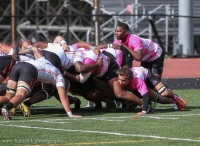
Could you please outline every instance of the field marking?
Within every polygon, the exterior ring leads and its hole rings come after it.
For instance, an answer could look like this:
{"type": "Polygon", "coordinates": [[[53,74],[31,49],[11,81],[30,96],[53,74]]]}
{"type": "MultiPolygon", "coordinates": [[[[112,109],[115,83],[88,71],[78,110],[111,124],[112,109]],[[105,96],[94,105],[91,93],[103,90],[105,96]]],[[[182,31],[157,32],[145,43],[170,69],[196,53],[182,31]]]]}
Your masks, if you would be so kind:
{"type": "Polygon", "coordinates": [[[55,122],[52,120],[40,120],[40,122],[48,123],[52,123],[55,124],[53,123],[60,124],[65,124],[70,122],[55,122]]]}
{"type": "Polygon", "coordinates": [[[176,118],[164,117],[152,116],[149,116],[145,118],[159,119],[166,119],[164,120],[168,119],[177,120],[180,118],[176,118]]]}
{"type": "MultiPolygon", "coordinates": [[[[33,119],[29,120],[27,116],[27,120],[20,120],[14,121],[16,120],[4,121],[0,121],[0,123],[6,123],[11,122],[9,123],[13,122],[11,123],[17,123],[32,122],[42,122],[57,123],[70,123],[68,122],[54,122],[57,121],[69,121],[76,120],[74,121],[79,120],[96,120],[100,121],[98,120],[105,121],[118,122],[122,122],[126,120],[112,120],[112,117],[105,117],[89,118],[83,118],[85,117],[81,118],[69,118],[67,117],[63,119],[49,119],[50,117],[49,118],[39,119],[33,119]]],[[[124,118],[129,118],[127,117],[121,117],[124,118]]]]}
{"type": "Polygon", "coordinates": [[[113,135],[120,136],[135,137],[150,138],[159,139],[163,139],[177,141],[183,141],[196,142],[200,142],[200,140],[195,139],[179,138],[166,137],[158,136],[149,135],[131,134],[126,134],[117,132],[113,132],[99,131],[82,130],[78,130],[62,129],[51,128],[39,127],[35,127],[19,125],[0,124],[0,126],[14,127],[19,128],[33,129],[42,130],[58,131],[69,132],[78,132],[87,133],[102,134],[113,135]]]}
{"type": "Polygon", "coordinates": [[[157,116],[173,116],[171,117],[176,116],[184,117],[191,116],[200,116],[200,114],[182,114],[168,115],[158,115],[154,114],[157,116]]]}
{"type": "Polygon", "coordinates": [[[20,123],[33,122],[40,122],[47,123],[60,124],[65,124],[70,122],[61,122],[63,121],[59,122],[56,122],[56,120],[53,120],[49,119],[51,120],[45,119],[47,120],[26,120],[12,121],[14,120],[8,121],[1,121],[0,123],[3,123],[1,124],[6,123],[12,123],[10,122],[15,123],[20,123]]]}
{"type": "MultiPolygon", "coordinates": [[[[155,141],[159,141],[157,140],[128,140],[124,141],[112,141],[108,142],[110,141],[100,142],[81,142],[73,143],[61,144],[64,145],[68,146],[69,144],[69,146],[74,145],[87,145],[102,144],[111,144],[126,143],[140,143],[150,141],[150,142],[155,141]]],[[[57,144],[51,144],[48,146],[54,146],[57,144]]]]}
{"type": "MultiPolygon", "coordinates": [[[[58,123],[64,124],[65,122],[63,122],[63,121],[68,121],[77,120],[100,120],[105,121],[118,122],[122,122],[126,120],[118,120],[121,119],[133,119],[134,117],[133,118],[134,114],[133,116],[129,116],[113,117],[99,117],[89,118],[83,117],[79,119],[75,119],[67,118],[68,117],[61,119],[48,119],[52,117],[41,119],[34,119],[20,120],[14,121],[16,120],[6,121],[0,121],[0,123],[6,123],[10,122],[15,123],[32,122],[43,122],[56,123],[60,124],[58,123]],[[57,121],[61,121],[61,122],[55,122],[57,121]],[[111,120],[111,119],[115,119],[116,120],[111,120]]],[[[171,115],[173,114],[168,115],[150,114],[145,116],[141,117],[143,118],[147,118],[162,119],[167,119],[171,120],[169,119],[175,120],[180,119],[176,117],[187,117],[196,116],[200,116],[200,114],[183,114],[171,115]],[[174,117],[176,118],[171,118],[174,117]]],[[[69,123],[67,122],[65,123],[69,123]]]]}
{"type": "MultiPolygon", "coordinates": [[[[158,140],[126,140],[122,141],[112,141],[98,142],[81,142],[71,143],[63,144],[62,142],[62,145],[68,146],[77,145],[88,145],[103,144],[117,144],[122,143],[120,144],[127,143],[138,143],[149,142],[160,141],[158,140]]],[[[61,145],[59,144],[48,144],[48,146],[56,146],[61,145]]],[[[25,145],[28,146],[34,146],[32,145],[25,145]]],[[[36,146],[41,146],[39,145],[33,145],[36,146]]]]}

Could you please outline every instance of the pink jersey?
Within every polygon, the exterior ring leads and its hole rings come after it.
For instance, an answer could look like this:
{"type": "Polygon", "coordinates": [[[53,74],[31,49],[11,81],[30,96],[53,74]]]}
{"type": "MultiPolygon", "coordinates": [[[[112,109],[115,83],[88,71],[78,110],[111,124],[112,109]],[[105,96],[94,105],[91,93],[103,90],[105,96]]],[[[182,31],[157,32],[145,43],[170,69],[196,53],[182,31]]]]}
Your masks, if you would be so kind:
{"type": "Polygon", "coordinates": [[[109,48],[105,48],[100,51],[105,51],[111,53],[115,58],[115,60],[118,64],[120,68],[121,66],[123,57],[122,52],[120,49],[109,48]]]}
{"type": "Polygon", "coordinates": [[[142,61],[146,62],[150,62],[158,58],[159,58],[162,53],[162,48],[160,46],[149,39],[140,38],[139,36],[132,34],[128,34],[127,38],[125,42],[123,42],[120,40],[116,40],[112,43],[117,44],[121,43],[127,46],[134,51],[142,50],[142,61]]]}
{"type": "Polygon", "coordinates": [[[76,52],[74,59],[74,63],[78,61],[79,61],[85,64],[94,64],[100,56],[103,60],[103,64],[100,68],[99,66],[98,68],[93,70],[92,72],[91,70],[92,74],[93,74],[98,77],[102,77],[108,69],[109,62],[108,59],[109,61],[108,56],[107,58],[104,54],[100,53],[101,54],[97,55],[92,51],[94,50],[91,50],[83,48],[79,48],[76,52]]]}
{"type": "Polygon", "coordinates": [[[127,88],[131,90],[137,90],[141,95],[142,96],[148,92],[148,89],[145,82],[146,79],[148,74],[148,70],[142,67],[135,67],[131,68],[131,69],[133,73],[133,77],[130,83],[128,84],[127,88]]]}

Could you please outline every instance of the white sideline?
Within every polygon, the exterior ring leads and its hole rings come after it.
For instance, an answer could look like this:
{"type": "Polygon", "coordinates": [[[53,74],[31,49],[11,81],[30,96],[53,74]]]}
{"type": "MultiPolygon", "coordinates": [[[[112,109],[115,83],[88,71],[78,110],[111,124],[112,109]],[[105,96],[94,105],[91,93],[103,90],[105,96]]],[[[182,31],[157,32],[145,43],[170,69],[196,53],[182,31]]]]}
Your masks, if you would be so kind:
{"type": "Polygon", "coordinates": [[[50,128],[40,127],[23,126],[18,125],[0,124],[0,126],[6,126],[10,127],[25,128],[30,129],[45,130],[56,131],[71,132],[75,132],[90,133],[100,134],[115,135],[120,136],[135,137],[151,138],[160,139],[164,139],[178,141],[183,141],[196,142],[200,142],[200,140],[191,139],[179,138],[165,137],[157,136],[149,135],[145,135],[129,134],[125,134],[116,132],[112,132],[98,131],[81,130],[77,130],[63,129],[50,128]]]}

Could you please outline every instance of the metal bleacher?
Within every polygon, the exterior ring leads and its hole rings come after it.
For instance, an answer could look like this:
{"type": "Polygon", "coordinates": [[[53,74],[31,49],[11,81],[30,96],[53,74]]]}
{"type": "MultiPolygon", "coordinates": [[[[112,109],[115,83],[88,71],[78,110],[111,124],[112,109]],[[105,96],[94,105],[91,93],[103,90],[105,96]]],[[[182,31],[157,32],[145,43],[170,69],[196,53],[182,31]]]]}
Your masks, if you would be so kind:
{"type": "MultiPolygon", "coordinates": [[[[121,21],[128,22],[129,25],[133,33],[137,34],[138,36],[142,35],[151,39],[152,39],[152,34],[148,19],[150,17],[144,17],[147,16],[151,16],[151,18],[156,21],[155,22],[156,28],[159,34],[159,35],[165,44],[165,48],[169,48],[169,43],[174,43],[174,40],[177,38],[178,34],[178,11],[179,9],[178,4],[179,0],[124,0],[114,0],[116,1],[108,0],[101,0],[101,7],[102,7],[108,11],[113,12],[117,14],[130,14],[134,16],[122,16],[120,17],[121,21]],[[131,12],[128,13],[126,8],[129,4],[133,4],[133,8],[138,9],[137,13],[135,12],[131,13],[131,12]],[[138,13],[138,16],[136,20],[132,18],[137,16],[138,13]],[[120,13],[124,10],[126,10],[122,13],[120,13]],[[131,19],[133,19],[133,20],[131,24],[131,19]]],[[[200,18],[199,20],[200,12],[200,1],[198,0],[193,0],[193,24],[194,36],[196,36],[197,43],[198,41],[199,43],[200,29],[200,18]]]]}
{"type": "MultiPolygon", "coordinates": [[[[149,19],[153,19],[156,26],[157,26],[160,36],[161,36],[163,40],[164,38],[165,46],[168,46],[168,41],[169,35],[177,33],[177,30],[176,32],[172,30],[171,32],[169,29],[169,22],[173,20],[172,19],[171,15],[173,14],[174,10],[169,3],[163,3],[159,1],[159,3],[154,1],[148,0],[139,0],[135,1],[131,0],[120,0],[122,1],[117,0],[113,1],[109,0],[101,0],[100,2],[101,10],[103,9],[107,11],[105,12],[110,12],[113,17],[109,20],[105,22],[102,22],[101,26],[106,26],[105,23],[107,24],[108,21],[113,24],[112,27],[116,27],[115,26],[117,22],[122,21],[128,24],[129,24],[131,31],[136,34],[140,36],[150,37],[148,38],[152,39],[152,32],[151,27],[149,21],[149,19]]],[[[111,32],[101,38],[101,42],[102,41],[113,35],[113,32],[111,32]]],[[[91,6],[92,4],[92,0],[85,0],[86,2],[90,1],[91,6]]],[[[175,25],[170,25],[173,26],[177,26],[175,25]]],[[[103,10],[102,13],[104,13],[103,10]]]]}
{"type": "MultiPolygon", "coordinates": [[[[137,0],[139,5],[138,9],[141,11],[143,10],[140,10],[144,7],[147,14],[153,10],[160,5],[169,5],[171,10],[169,14],[167,15],[171,15],[169,23],[169,35],[174,35],[178,33],[178,0],[137,0]]],[[[117,0],[113,1],[109,0],[101,0],[101,6],[108,11],[115,12],[117,15],[122,10],[129,4],[131,4],[135,2],[135,0],[117,0]],[[113,3],[114,1],[114,5],[113,7],[113,3]]],[[[200,11],[199,6],[200,8],[200,1],[198,0],[193,0],[193,16],[198,16],[200,15],[200,11]]],[[[200,24],[200,19],[193,19],[194,27],[194,34],[198,35],[200,32],[200,28],[199,30],[200,24]]],[[[166,14],[166,12],[164,8],[157,10],[153,15],[161,16],[166,14]]],[[[161,32],[162,34],[162,27],[158,27],[160,33],[161,32]]],[[[141,28],[139,29],[144,29],[143,26],[145,26],[141,24],[140,26],[141,28]]],[[[148,23],[148,21],[145,22],[148,23]]]]}
{"type": "MultiPolygon", "coordinates": [[[[41,39],[46,41],[50,41],[57,35],[63,35],[67,38],[69,43],[81,40],[91,42],[94,38],[94,31],[92,18],[93,0],[61,0],[57,1],[53,0],[17,0],[16,2],[18,7],[16,16],[17,15],[21,17],[17,17],[17,32],[19,37],[30,40],[31,39],[37,41],[41,39]]],[[[153,34],[149,22],[150,17],[154,22],[159,35],[165,44],[167,49],[169,40],[178,36],[178,0],[99,0],[101,9],[100,16],[101,43],[112,40],[114,39],[113,30],[119,21],[128,22],[132,32],[138,35],[152,38],[153,34]],[[134,11],[130,11],[132,7],[134,11]]],[[[9,16],[11,11],[10,9],[10,1],[0,1],[0,25],[1,39],[9,40],[10,36],[10,23],[9,16]]],[[[193,16],[200,16],[200,0],[193,0],[193,16]]],[[[194,17],[194,35],[199,36],[200,32],[200,21],[199,17],[194,17]]]]}

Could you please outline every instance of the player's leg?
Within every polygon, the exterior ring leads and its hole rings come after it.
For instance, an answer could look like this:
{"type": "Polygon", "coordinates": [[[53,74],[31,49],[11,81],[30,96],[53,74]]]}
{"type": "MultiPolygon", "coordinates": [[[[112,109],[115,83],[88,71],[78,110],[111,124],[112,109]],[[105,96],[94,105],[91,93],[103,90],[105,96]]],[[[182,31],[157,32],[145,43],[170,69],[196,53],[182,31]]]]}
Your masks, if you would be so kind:
{"type": "MultiPolygon", "coordinates": [[[[30,92],[31,91],[30,86],[26,83],[22,81],[19,81],[17,84],[17,88],[15,96],[12,92],[10,92],[12,97],[10,97],[10,100],[5,104],[4,105],[2,108],[2,115],[4,116],[4,120],[9,120],[11,119],[10,110],[14,107],[15,107],[22,102],[25,98],[30,92]]],[[[14,89],[13,84],[11,86],[10,83],[14,82],[12,83],[16,83],[17,82],[10,81],[8,83],[8,87],[10,87],[10,89],[14,89]]]]}
{"type": "Polygon", "coordinates": [[[155,87],[159,94],[160,94],[164,97],[166,97],[170,98],[174,101],[177,106],[179,110],[184,110],[185,107],[186,109],[186,102],[172,91],[172,90],[168,88],[161,82],[155,87]]]}

